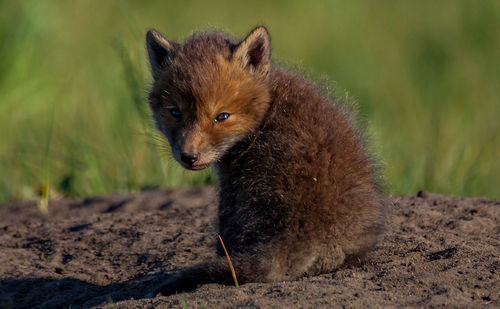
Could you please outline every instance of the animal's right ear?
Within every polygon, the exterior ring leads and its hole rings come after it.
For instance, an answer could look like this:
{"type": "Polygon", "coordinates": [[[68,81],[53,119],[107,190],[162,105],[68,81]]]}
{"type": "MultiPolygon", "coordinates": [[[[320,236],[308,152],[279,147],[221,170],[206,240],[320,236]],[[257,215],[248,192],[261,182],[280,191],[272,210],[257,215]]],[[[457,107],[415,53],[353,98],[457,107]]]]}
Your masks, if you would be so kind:
{"type": "Polygon", "coordinates": [[[177,43],[169,41],[158,32],[155,30],[148,30],[146,37],[146,44],[148,52],[151,68],[151,72],[154,79],[158,80],[161,75],[161,73],[169,64],[175,52],[176,47],[178,47],[177,43]]]}

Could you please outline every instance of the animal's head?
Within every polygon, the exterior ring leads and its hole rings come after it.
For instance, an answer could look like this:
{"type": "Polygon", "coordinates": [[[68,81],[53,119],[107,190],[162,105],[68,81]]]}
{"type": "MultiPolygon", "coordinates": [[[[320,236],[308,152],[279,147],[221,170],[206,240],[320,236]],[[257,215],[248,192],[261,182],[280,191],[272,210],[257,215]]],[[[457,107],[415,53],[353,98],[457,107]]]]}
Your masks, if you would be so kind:
{"type": "Polygon", "coordinates": [[[150,93],[149,101],[157,128],[166,136],[171,146],[173,156],[183,167],[194,170],[205,168],[219,159],[237,142],[252,133],[261,122],[270,104],[270,96],[269,77],[271,68],[270,41],[267,30],[263,27],[256,27],[242,42],[234,43],[221,33],[197,34],[182,44],[170,41],[154,30],[147,32],[146,41],[154,84],[150,93]]]}

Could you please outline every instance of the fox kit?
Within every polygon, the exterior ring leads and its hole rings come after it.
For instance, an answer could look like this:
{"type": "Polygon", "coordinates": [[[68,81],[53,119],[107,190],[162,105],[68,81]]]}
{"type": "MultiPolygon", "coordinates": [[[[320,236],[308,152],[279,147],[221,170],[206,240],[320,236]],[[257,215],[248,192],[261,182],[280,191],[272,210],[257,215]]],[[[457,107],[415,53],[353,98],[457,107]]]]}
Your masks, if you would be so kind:
{"type": "MultiPolygon", "coordinates": [[[[183,45],[170,41],[154,30],[147,32],[146,42],[154,81],[149,97],[149,102],[157,128],[166,136],[171,146],[173,156],[185,169],[200,170],[213,165],[218,179],[218,230],[227,247],[239,282],[277,282],[333,271],[347,261],[360,259],[375,244],[382,228],[385,200],[379,191],[373,166],[363,147],[360,137],[343,111],[328,99],[321,89],[305,78],[272,65],[269,34],[265,27],[256,27],[243,41],[235,42],[226,35],[218,32],[194,34],[183,45]]],[[[196,288],[199,284],[212,283],[230,284],[233,279],[227,262],[220,247],[216,258],[185,269],[169,277],[157,291],[165,295],[196,288]]]]}

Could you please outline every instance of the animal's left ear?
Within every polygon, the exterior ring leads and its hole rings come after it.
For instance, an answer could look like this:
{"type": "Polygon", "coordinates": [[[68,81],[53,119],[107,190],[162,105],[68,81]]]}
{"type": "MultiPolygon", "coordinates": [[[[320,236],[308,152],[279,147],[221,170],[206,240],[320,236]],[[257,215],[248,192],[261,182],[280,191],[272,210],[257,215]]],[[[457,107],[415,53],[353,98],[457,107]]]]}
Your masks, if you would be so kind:
{"type": "Polygon", "coordinates": [[[250,33],[236,48],[233,54],[234,59],[238,61],[247,69],[254,73],[265,76],[269,73],[271,66],[270,38],[267,30],[264,26],[259,26],[250,32],[250,33]]]}

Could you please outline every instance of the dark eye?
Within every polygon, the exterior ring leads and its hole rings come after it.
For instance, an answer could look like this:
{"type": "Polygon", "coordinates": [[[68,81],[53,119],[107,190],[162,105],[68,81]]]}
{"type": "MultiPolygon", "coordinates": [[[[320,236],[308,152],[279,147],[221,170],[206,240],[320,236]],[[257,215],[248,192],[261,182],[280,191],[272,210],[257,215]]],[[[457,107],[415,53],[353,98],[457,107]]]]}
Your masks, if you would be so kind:
{"type": "Polygon", "coordinates": [[[218,115],[213,121],[214,123],[223,121],[227,120],[230,116],[230,114],[228,113],[222,113],[218,115]]]}
{"type": "Polygon", "coordinates": [[[170,109],[169,110],[170,114],[175,118],[179,119],[181,117],[181,113],[179,109],[177,108],[172,108],[170,109]]]}

